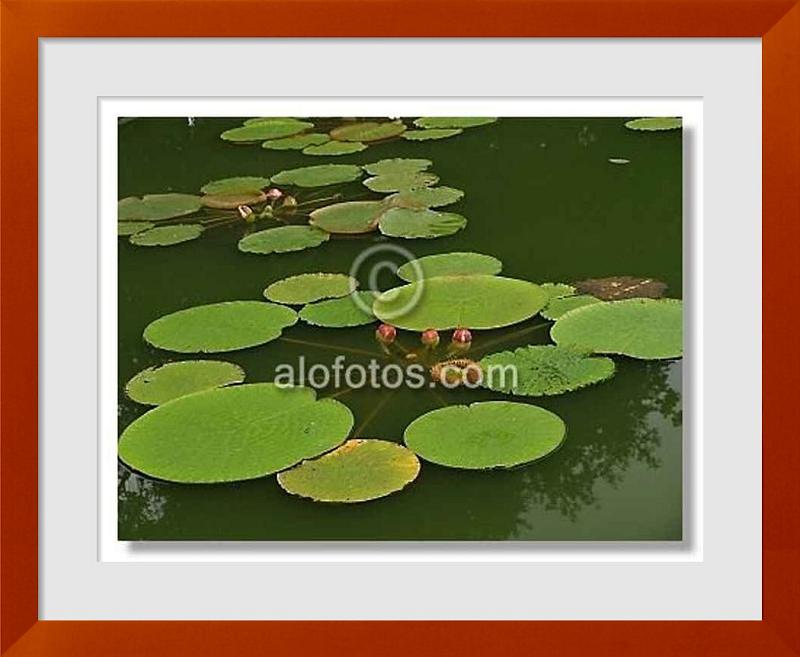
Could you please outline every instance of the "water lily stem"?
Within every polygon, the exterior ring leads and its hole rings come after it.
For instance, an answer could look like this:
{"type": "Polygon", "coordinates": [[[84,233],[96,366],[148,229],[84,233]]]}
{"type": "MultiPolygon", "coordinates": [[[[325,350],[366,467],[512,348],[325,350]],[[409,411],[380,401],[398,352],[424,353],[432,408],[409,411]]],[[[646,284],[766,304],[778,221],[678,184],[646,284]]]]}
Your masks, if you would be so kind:
{"type": "Polygon", "coordinates": [[[393,395],[396,390],[392,389],[385,395],[383,399],[376,404],[368,415],[356,429],[352,435],[356,438],[361,437],[365,429],[393,395]]]}
{"type": "Polygon", "coordinates": [[[298,339],[283,337],[279,338],[279,340],[289,343],[298,344],[306,346],[318,348],[336,352],[342,352],[351,353],[359,355],[364,355],[372,357],[383,357],[379,353],[353,348],[349,348],[336,345],[331,345],[298,339]]]}
{"type": "Polygon", "coordinates": [[[505,336],[490,341],[483,344],[471,354],[473,358],[478,354],[485,351],[490,348],[503,343],[511,341],[526,334],[547,326],[550,324],[548,323],[543,323],[530,326],[505,336]]]}

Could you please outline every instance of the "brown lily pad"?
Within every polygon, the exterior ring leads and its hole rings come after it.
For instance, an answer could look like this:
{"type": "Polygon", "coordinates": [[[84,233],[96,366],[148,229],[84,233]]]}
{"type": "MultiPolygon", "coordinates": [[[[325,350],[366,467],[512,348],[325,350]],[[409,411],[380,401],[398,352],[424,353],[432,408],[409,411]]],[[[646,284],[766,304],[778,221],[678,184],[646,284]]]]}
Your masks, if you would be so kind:
{"type": "Polygon", "coordinates": [[[602,300],[608,301],[632,298],[651,298],[656,299],[662,297],[667,288],[667,284],[652,278],[625,276],[617,276],[597,279],[589,279],[577,282],[574,285],[578,293],[590,295],[602,300]]]}

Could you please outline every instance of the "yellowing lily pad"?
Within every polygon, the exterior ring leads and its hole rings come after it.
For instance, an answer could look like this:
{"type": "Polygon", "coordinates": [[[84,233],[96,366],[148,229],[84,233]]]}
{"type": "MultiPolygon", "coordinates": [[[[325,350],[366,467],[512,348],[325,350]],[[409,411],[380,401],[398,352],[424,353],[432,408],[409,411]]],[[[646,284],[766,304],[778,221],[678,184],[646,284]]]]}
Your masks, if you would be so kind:
{"type": "Polygon", "coordinates": [[[386,202],[390,205],[395,207],[416,208],[418,209],[423,208],[442,207],[459,201],[464,195],[463,191],[453,188],[452,187],[438,187],[422,188],[402,191],[387,197],[386,202]]]}
{"type": "Polygon", "coordinates": [[[401,158],[393,158],[389,159],[384,159],[374,163],[367,164],[362,167],[372,176],[378,176],[392,174],[399,174],[416,173],[427,169],[433,164],[432,161],[425,159],[401,158]]]}
{"type": "Polygon", "coordinates": [[[143,336],[146,342],[157,348],[180,353],[213,353],[239,350],[263,344],[279,337],[283,329],[296,323],[297,315],[294,310],[280,305],[257,301],[229,301],[193,307],[172,313],[153,321],[145,328],[143,336]]]}
{"type": "Polygon", "coordinates": [[[122,237],[125,236],[130,236],[135,234],[155,227],[155,224],[151,222],[142,222],[126,221],[124,222],[118,222],[118,236],[122,237]]]}
{"type": "Polygon", "coordinates": [[[248,253],[261,254],[282,253],[298,251],[319,246],[331,238],[328,233],[312,226],[293,225],[267,229],[250,234],[239,240],[238,247],[240,251],[248,253]]]}
{"type": "Polygon", "coordinates": [[[302,152],[307,155],[324,156],[334,156],[350,154],[366,150],[367,145],[361,142],[344,142],[330,141],[321,145],[314,145],[304,148],[302,152]]]}
{"type": "Polygon", "coordinates": [[[393,208],[382,214],[377,225],[384,235],[409,239],[420,238],[431,239],[451,235],[463,229],[467,223],[467,219],[461,215],[453,213],[443,213],[428,209],[393,208]]]}
{"type": "Polygon", "coordinates": [[[629,121],[625,123],[625,127],[632,130],[643,131],[659,131],[680,129],[682,126],[682,119],[673,117],[656,117],[652,118],[642,118],[629,121]]]}
{"type": "Polygon", "coordinates": [[[202,226],[194,224],[174,224],[176,225],[158,226],[139,232],[137,232],[130,236],[129,241],[136,246],[170,246],[193,240],[200,236],[204,230],[202,226]]]}
{"type": "Polygon", "coordinates": [[[309,324],[329,328],[340,328],[358,326],[372,323],[376,320],[370,309],[374,301],[375,293],[368,291],[361,291],[342,298],[330,299],[307,305],[299,311],[299,317],[309,324]]]}
{"type": "Polygon", "coordinates": [[[352,293],[359,284],[355,279],[345,274],[327,273],[309,273],[288,277],[273,283],[264,290],[264,296],[273,302],[285,304],[306,304],[322,299],[344,297],[352,293]]]}
{"type": "Polygon", "coordinates": [[[403,329],[421,331],[431,328],[439,330],[456,328],[489,329],[512,325],[535,316],[548,301],[548,295],[536,284],[521,280],[489,275],[469,275],[465,276],[443,276],[426,279],[388,290],[377,297],[372,310],[379,319],[403,329]]]}
{"type": "Polygon", "coordinates": [[[203,206],[218,209],[235,209],[242,205],[255,205],[266,201],[266,196],[264,192],[259,190],[254,192],[239,192],[212,194],[206,195],[202,197],[203,206]]]}
{"type": "Polygon", "coordinates": [[[209,182],[201,188],[201,192],[206,195],[229,194],[256,193],[270,184],[270,179],[266,177],[248,176],[221,179],[209,182]]]}
{"type": "Polygon", "coordinates": [[[564,422],[554,413],[533,405],[511,402],[494,401],[474,403],[469,406],[450,406],[429,412],[413,421],[404,432],[404,443],[422,459],[442,466],[466,469],[508,468],[532,462],[547,456],[561,445],[565,437],[566,429],[564,422]]]}
{"type": "Polygon", "coordinates": [[[370,122],[352,123],[337,127],[330,131],[330,135],[333,139],[338,141],[361,142],[369,142],[382,140],[397,136],[406,131],[406,126],[400,121],[392,121],[390,122],[370,122]]]}
{"type": "Polygon", "coordinates": [[[405,139],[413,141],[420,141],[444,139],[460,134],[464,131],[458,127],[453,129],[435,129],[413,130],[408,130],[401,136],[405,139]]]}
{"type": "Polygon", "coordinates": [[[362,177],[363,171],[360,166],[349,164],[325,164],[282,171],[271,178],[275,184],[285,184],[303,187],[318,187],[354,181],[362,177]]]}
{"type": "Polygon", "coordinates": [[[415,126],[426,129],[468,128],[490,124],[496,122],[498,118],[466,117],[422,117],[417,119],[413,122],[415,126]]]}
{"type": "Polygon", "coordinates": [[[187,215],[198,211],[202,206],[200,196],[178,193],[147,195],[141,198],[129,197],[118,202],[118,221],[146,221],[155,222],[187,215]]]}
{"type": "Polygon", "coordinates": [[[566,313],[577,308],[602,302],[601,300],[589,295],[573,295],[554,298],[548,304],[541,312],[542,316],[550,320],[556,320],[566,313]]]}
{"type": "Polygon", "coordinates": [[[573,349],[551,345],[538,345],[519,348],[513,351],[500,352],[484,357],[480,364],[483,373],[481,384],[488,389],[515,395],[535,396],[556,395],[571,391],[603,381],[613,376],[615,369],[614,362],[610,358],[590,356],[573,349]]]}
{"type": "Polygon", "coordinates": [[[496,275],[503,269],[501,261],[491,256],[477,253],[463,252],[455,252],[426,256],[403,264],[397,271],[397,275],[402,279],[409,282],[413,282],[422,278],[430,278],[438,276],[452,276],[477,274],[496,275]]]}
{"type": "Polygon", "coordinates": [[[625,299],[627,300],[598,303],[573,310],[562,316],[551,329],[551,337],[559,346],[569,346],[596,353],[618,354],[641,359],[657,359],[676,358],[682,356],[682,301],[673,299],[625,299]]]}
{"type": "Polygon", "coordinates": [[[125,391],[129,398],[138,403],[149,405],[159,405],[176,398],[201,391],[243,382],[245,378],[245,372],[236,364],[224,361],[202,360],[189,360],[169,363],[145,369],[133,377],[126,385],[125,391]]]}
{"type": "Polygon", "coordinates": [[[240,385],[204,391],[174,399],[147,412],[126,428],[119,441],[119,457],[126,465],[151,477],[181,483],[217,483],[252,479],[275,473],[335,448],[345,440],[353,425],[353,416],[346,406],[334,399],[317,400],[313,389],[301,387],[283,387],[268,383],[240,385]]]}
{"type": "Polygon", "coordinates": [[[233,142],[252,142],[277,139],[297,134],[314,127],[311,123],[293,120],[267,120],[227,130],[220,135],[223,140],[233,142]]]}
{"type": "Polygon", "coordinates": [[[438,176],[432,173],[431,172],[414,172],[390,174],[386,174],[366,179],[363,183],[366,187],[373,191],[383,193],[413,190],[435,185],[439,180],[438,176]]]}
{"type": "Polygon", "coordinates": [[[374,439],[351,439],[336,449],[312,460],[305,461],[291,469],[279,473],[277,478],[280,486],[289,493],[321,502],[355,503],[378,499],[401,490],[416,478],[420,469],[419,461],[414,453],[397,443],[374,439]]]}
{"type": "Polygon", "coordinates": [[[310,146],[318,146],[327,143],[330,139],[329,135],[322,133],[306,133],[283,138],[265,141],[262,145],[263,149],[276,150],[302,150],[310,146]]]}
{"type": "Polygon", "coordinates": [[[349,202],[338,203],[313,210],[310,215],[310,223],[315,226],[329,233],[340,234],[360,234],[374,231],[377,227],[379,217],[386,209],[385,203],[378,201],[351,201],[349,202]]]}

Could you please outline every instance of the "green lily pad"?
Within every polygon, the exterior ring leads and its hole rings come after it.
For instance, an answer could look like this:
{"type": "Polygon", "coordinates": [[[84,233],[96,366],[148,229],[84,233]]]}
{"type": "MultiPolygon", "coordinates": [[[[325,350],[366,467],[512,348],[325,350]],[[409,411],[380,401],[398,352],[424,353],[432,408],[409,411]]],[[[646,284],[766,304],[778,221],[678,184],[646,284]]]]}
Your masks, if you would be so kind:
{"type": "Polygon", "coordinates": [[[454,129],[435,129],[413,130],[408,130],[401,136],[405,139],[415,141],[420,141],[444,139],[460,134],[464,131],[458,127],[454,129]]]}
{"type": "Polygon", "coordinates": [[[564,296],[568,296],[576,294],[576,288],[571,285],[563,283],[541,283],[540,288],[545,291],[550,299],[553,299],[564,296]]]}
{"type": "Polygon", "coordinates": [[[262,145],[262,148],[272,150],[302,150],[310,146],[319,146],[330,141],[329,135],[322,133],[306,133],[283,138],[265,141],[262,145]]]}
{"type": "Polygon", "coordinates": [[[126,221],[124,222],[118,222],[118,236],[130,236],[143,231],[153,228],[155,224],[151,222],[142,222],[126,221]]]}
{"type": "Polygon", "coordinates": [[[220,135],[223,140],[233,142],[252,142],[276,139],[294,135],[314,127],[312,123],[292,120],[280,120],[270,121],[264,121],[227,130],[220,135]]]}
{"type": "Polygon", "coordinates": [[[363,171],[360,166],[349,164],[325,164],[282,171],[271,178],[273,183],[293,185],[301,187],[318,187],[354,181],[362,177],[363,171]]]}
{"type": "Polygon", "coordinates": [[[580,293],[592,295],[602,300],[609,301],[630,298],[662,298],[668,286],[664,283],[652,278],[625,276],[616,276],[612,277],[583,280],[575,283],[575,287],[580,293]]]}
{"type": "Polygon", "coordinates": [[[469,406],[450,406],[429,412],[413,421],[404,431],[404,443],[424,460],[448,467],[470,469],[507,468],[532,462],[547,456],[562,444],[566,431],[564,422],[555,414],[542,408],[528,404],[500,401],[474,403],[469,406]]]}
{"type": "Polygon", "coordinates": [[[313,210],[310,215],[310,223],[315,226],[329,233],[340,234],[361,234],[373,231],[377,228],[378,218],[387,209],[382,201],[351,201],[349,202],[338,203],[313,210]]]}
{"type": "Polygon", "coordinates": [[[452,204],[460,200],[464,195],[464,191],[449,187],[430,187],[403,191],[393,194],[385,199],[388,204],[395,207],[416,208],[425,208],[440,207],[452,204]]]}
{"type": "Polygon", "coordinates": [[[490,124],[496,122],[498,118],[464,117],[422,117],[417,119],[413,122],[415,126],[426,129],[468,128],[490,124]]]}
{"type": "Polygon", "coordinates": [[[177,224],[165,226],[157,226],[141,232],[137,232],[129,237],[129,241],[136,246],[170,246],[196,239],[203,233],[203,227],[195,224],[177,224]]]}
{"type": "Polygon", "coordinates": [[[429,168],[433,164],[432,161],[425,159],[401,158],[392,158],[390,159],[384,159],[377,162],[364,165],[363,167],[371,176],[378,176],[392,174],[403,174],[419,172],[429,168]]]}
{"type": "Polygon", "coordinates": [[[369,142],[382,140],[398,136],[406,130],[406,126],[400,121],[393,121],[389,122],[369,122],[353,123],[340,126],[330,131],[330,136],[335,140],[348,142],[369,142]]]}
{"type": "Polygon", "coordinates": [[[551,345],[535,345],[492,354],[483,358],[480,365],[483,372],[482,385],[492,390],[516,395],[531,396],[557,395],[600,382],[613,376],[616,366],[610,358],[590,356],[573,349],[551,345]]]}
{"type": "Polygon", "coordinates": [[[298,251],[319,246],[330,239],[329,234],[312,226],[293,225],[267,229],[250,234],[239,240],[238,247],[240,251],[248,253],[261,254],[282,253],[298,251]]]}
{"type": "Polygon", "coordinates": [[[202,196],[202,202],[205,207],[217,209],[235,209],[242,205],[253,205],[266,202],[266,194],[261,190],[253,192],[240,192],[213,194],[202,196]]]}
{"type": "Polygon", "coordinates": [[[145,328],[143,336],[146,342],[157,348],[180,353],[215,353],[239,350],[263,344],[279,337],[283,329],[296,323],[297,315],[294,310],[281,305],[258,301],[229,301],[188,308],[172,313],[155,320],[145,328]]]}
{"type": "Polygon", "coordinates": [[[159,221],[187,215],[197,211],[203,206],[200,197],[194,195],[178,193],[147,195],[141,198],[129,197],[121,200],[118,204],[118,221],[159,221]]]}
{"type": "Polygon", "coordinates": [[[136,375],[126,384],[125,391],[128,397],[138,403],[149,405],[159,405],[176,398],[197,392],[243,382],[245,378],[245,371],[237,365],[229,362],[208,360],[190,360],[170,363],[159,366],[147,368],[136,375]]]}
{"type": "Polygon", "coordinates": [[[120,459],[130,467],[152,477],[180,483],[216,483],[253,479],[277,472],[333,449],[345,440],[353,425],[353,416],[347,407],[333,399],[317,400],[313,389],[301,387],[284,387],[269,383],[240,385],[204,391],[175,399],[147,412],[127,427],[120,438],[118,449],[120,459]]]}
{"type": "Polygon", "coordinates": [[[489,275],[470,275],[466,276],[443,276],[426,279],[388,290],[377,297],[372,310],[379,319],[403,329],[421,331],[431,328],[439,330],[456,328],[489,329],[511,325],[525,320],[537,314],[548,301],[548,295],[536,284],[521,280],[489,275]]]}
{"type": "Polygon", "coordinates": [[[659,131],[679,129],[682,127],[682,121],[680,118],[668,117],[655,117],[653,118],[642,118],[629,121],[625,123],[625,127],[632,130],[643,131],[659,131]]]}
{"type": "Polygon", "coordinates": [[[329,273],[308,273],[289,277],[275,282],[268,286],[264,291],[264,296],[273,302],[285,304],[305,304],[327,298],[333,298],[344,297],[352,293],[358,287],[358,282],[353,278],[345,274],[329,273]]]}
{"type": "Polygon", "coordinates": [[[570,346],[597,353],[619,354],[641,359],[655,359],[676,358],[682,356],[682,301],[673,299],[628,299],[620,301],[603,302],[576,309],[562,316],[551,329],[551,338],[560,346],[570,346]]]}
{"type": "Polygon", "coordinates": [[[399,267],[396,273],[402,279],[409,282],[413,282],[422,278],[430,278],[440,276],[452,276],[478,274],[491,275],[497,275],[502,269],[501,261],[491,256],[477,253],[461,252],[454,252],[427,256],[408,262],[399,267]]]}
{"type": "Polygon", "coordinates": [[[377,499],[399,491],[413,481],[418,475],[420,468],[419,460],[414,453],[397,443],[374,439],[351,439],[332,451],[312,460],[307,460],[291,469],[279,473],[277,479],[279,484],[286,492],[320,502],[357,503],[377,499]]]}
{"type": "Polygon", "coordinates": [[[408,172],[410,173],[386,174],[366,179],[363,183],[366,187],[373,191],[383,193],[413,190],[421,188],[433,186],[439,181],[439,177],[435,174],[428,172],[408,172]]]}
{"type": "Polygon", "coordinates": [[[375,296],[373,292],[367,291],[360,291],[343,298],[331,299],[307,305],[299,311],[299,315],[301,319],[309,324],[329,328],[340,328],[358,326],[373,323],[375,318],[370,309],[374,301],[375,296]]]}
{"type": "Polygon", "coordinates": [[[603,301],[590,295],[573,295],[554,298],[548,304],[541,312],[542,316],[550,320],[556,320],[566,313],[577,308],[602,302],[603,301]]]}
{"type": "Polygon", "coordinates": [[[250,118],[244,121],[243,125],[248,126],[260,124],[285,124],[289,123],[302,124],[305,126],[312,126],[314,125],[294,117],[253,117],[255,118],[250,118]]]}
{"type": "Polygon", "coordinates": [[[251,193],[258,192],[270,184],[270,179],[265,177],[247,176],[221,179],[209,182],[201,188],[201,192],[207,195],[228,194],[251,193]]]}
{"type": "Polygon", "coordinates": [[[307,155],[324,156],[333,156],[350,154],[366,150],[367,145],[361,142],[346,142],[330,141],[322,145],[314,145],[304,148],[302,152],[307,155]]]}
{"type": "Polygon", "coordinates": [[[436,238],[451,235],[463,229],[467,223],[467,219],[460,214],[438,212],[428,209],[393,208],[382,214],[377,225],[384,235],[409,239],[418,238],[436,238]]]}

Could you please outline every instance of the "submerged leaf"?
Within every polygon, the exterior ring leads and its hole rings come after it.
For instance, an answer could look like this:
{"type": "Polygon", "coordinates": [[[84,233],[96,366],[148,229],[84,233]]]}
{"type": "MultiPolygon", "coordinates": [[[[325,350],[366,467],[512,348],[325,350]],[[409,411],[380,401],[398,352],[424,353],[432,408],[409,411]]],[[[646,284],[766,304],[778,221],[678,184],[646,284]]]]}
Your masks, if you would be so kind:
{"type": "Polygon", "coordinates": [[[403,133],[402,138],[409,140],[416,141],[435,140],[447,138],[460,134],[464,131],[458,127],[454,129],[436,129],[414,130],[409,130],[403,133]]]}
{"type": "Polygon", "coordinates": [[[329,273],[306,273],[282,279],[271,284],[264,291],[264,296],[268,299],[277,303],[288,304],[305,304],[327,298],[345,297],[355,291],[358,283],[355,279],[345,274],[329,273]]]}
{"type": "Polygon", "coordinates": [[[367,145],[361,142],[342,142],[330,141],[322,145],[310,146],[302,150],[305,155],[326,156],[333,156],[350,154],[366,150],[367,145]]]}
{"type": "Polygon", "coordinates": [[[261,148],[273,150],[302,150],[310,146],[318,146],[326,143],[330,141],[330,137],[326,134],[322,133],[306,133],[283,138],[265,141],[261,148]]]}
{"type": "Polygon", "coordinates": [[[239,192],[212,194],[206,195],[202,197],[203,206],[216,209],[235,209],[242,205],[254,205],[265,202],[267,198],[263,191],[258,190],[254,192],[239,192]]]}
{"type": "Polygon", "coordinates": [[[377,499],[401,490],[417,477],[420,467],[419,461],[414,453],[397,443],[374,439],[351,439],[336,449],[313,460],[307,460],[289,470],[279,473],[277,478],[280,486],[289,493],[321,502],[355,503],[377,499]]]}
{"type": "Polygon", "coordinates": [[[384,235],[409,239],[418,238],[436,238],[451,235],[463,229],[467,223],[467,219],[460,214],[438,212],[428,209],[393,208],[381,215],[378,224],[380,230],[384,235]]]}
{"type": "Polygon", "coordinates": [[[438,176],[429,172],[406,172],[408,173],[386,174],[366,179],[363,183],[370,190],[383,193],[402,191],[414,190],[435,185],[439,180],[438,176]]]}
{"type": "Polygon", "coordinates": [[[335,140],[349,142],[369,142],[382,140],[397,136],[406,131],[406,126],[400,121],[394,121],[390,122],[371,122],[353,123],[340,126],[330,131],[330,136],[335,140]]]}
{"type": "Polygon", "coordinates": [[[158,226],[139,232],[132,234],[128,241],[137,246],[169,246],[193,240],[200,236],[204,230],[202,226],[194,224],[176,224],[165,226],[158,226]]]}
{"type": "Polygon", "coordinates": [[[141,198],[129,197],[118,202],[118,221],[159,221],[187,215],[198,211],[202,206],[200,196],[178,193],[161,194],[147,195],[141,198]]]}
{"type": "Polygon", "coordinates": [[[404,432],[404,443],[422,459],[448,467],[471,469],[508,468],[538,460],[549,454],[562,444],[566,429],[563,421],[554,413],[530,404],[499,401],[473,403],[469,406],[450,406],[429,412],[413,421],[404,432]]]}
{"type": "Polygon", "coordinates": [[[463,252],[454,252],[427,256],[407,262],[397,269],[397,275],[402,279],[409,282],[413,282],[422,278],[430,278],[438,276],[451,276],[476,274],[493,275],[500,273],[502,266],[501,261],[491,256],[477,253],[463,252]]]}
{"type": "Polygon", "coordinates": [[[570,311],[580,307],[602,302],[601,300],[589,295],[573,295],[554,298],[548,304],[541,312],[541,315],[547,319],[555,320],[570,311]]]}
{"type": "Polygon", "coordinates": [[[643,131],[661,131],[678,129],[682,127],[682,122],[681,118],[665,117],[656,117],[654,118],[642,118],[629,121],[625,123],[625,127],[632,130],[643,131]]]}
{"type": "Polygon", "coordinates": [[[303,187],[318,187],[354,181],[360,178],[364,172],[360,166],[349,164],[326,164],[282,171],[271,178],[273,183],[293,185],[303,187]]]}
{"type": "Polygon", "coordinates": [[[602,300],[610,301],[631,298],[661,298],[668,287],[665,283],[651,278],[646,278],[626,276],[618,276],[598,279],[589,279],[575,283],[575,287],[579,293],[592,295],[602,300]]]}
{"type": "Polygon", "coordinates": [[[256,193],[266,187],[270,184],[270,179],[266,177],[246,176],[221,179],[209,182],[200,189],[202,193],[208,195],[227,194],[256,193]]]}
{"type": "Polygon", "coordinates": [[[299,311],[299,315],[302,320],[313,325],[329,328],[340,328],[357,326],[369,324],[375,321],[375,317],[370,310],[375,297],[374,292],[360,291],[343,298],[331,299],[307,305],[299,311]]]}
{"type": "Polygon", "coordinates": [[[330,239],[329,234],[312,226],[294,225],[267,229],[250,234],[241,239],[238,244],[239,251],[257,254],[283,253],[297,251],[319,246],[330,239]]]}
{"type": "Polygon", "coordinates": [[[280,305],[258,301],[230,301],[192,307],[172,313],[155,320],[145,328],[143,336],[146,342],[157,348],[182,353],[213,353],[239,350],[263,344],[279,337],[283,329],[296,323],[297,315],[294,310],[280,305]]]}
{"type": "Polygon", "coordinates": [[[551,337],[559,346],[570,346],[597,353],[619,354],[641,359],[653,359],[676,358],[682,356],[682,301],[673,299],[628,299],[620,301],[603,302],[576,309],[562,316],[551,329],[551,337]]]}
{"type": "Polygon", "coordinates": [[[245,371],[237,365],[229,362],[208,360],[187,360],[148,368],[138,373],[126,384],[125,391],[128,397],[136,402],[148,405],[160,405],[175,398],[201,391],[243,382],[245,378],[245,371]]]}
{"type": "Polygon", "coordinates": [[[449,187],[431,187],[402,191],[394,194],[386,198],[386,202],[392,206],[398,207],[415,208],[423,208],[440,207],[452,204],[460,200],[464,195],[464,191],[449,187]]]}
{"type": "Polygon", "coordinates": [[[415,126],[422,128],[429,129],[456,128],[469,128],[493,123],[497,121],[497,118],[465,117],[422,117],[417,119],[413,122],[415,126]]]}
{"type": "Polygon", "coordinates": [[[379,217],[385,211],[386,207],[382,201],[351,201],[331,205],[319,208],[311,212],[310,217],[311,224],[329,233],[340,234],[360,234],[374,231],[377,227],[379,217]]]}
{"type": "Polygon", "coordinates": [[[423,159],[401,158],[393,158],[391,159],[384,159],[377,162],[364,165],[363,167],[371,176],[378,176],[392,174],[397,174],[416,173],[427,169],[433,164],[431,160],[423,159]]]}
{"type": "Polygon", "coordinates": [[[227,130],[221,134],[221,139],[232,142],[250,142],[276,139],[291,136],[314,127],[311,123],[294,120],[265,120],[259,122],[227,130]]]}
{"type": "Polygon", "coordinates": [[[615,369],[614,362],[610,358],[589,356],[573,349],[551,345],[537,345],[519,348],[513,351],[500,352],[484,357],[480,364],[483,372],[482,385],[492,390],[517,395],[534,396],[557,395],[603,381],[613,376],[615,369]]]}
{"type": "Polygon", "coordinates": [[[511,325],[525,320],[537,314],[548,300],[547,294],[537,285],[526,281],[490,275],[470,275],[466,276],[445,276],[430,278],[387,290],[378,297],[373,306],[373,311],[378,318],[399,328],[420,331],[433,328],[438,330],[455,328],[488,329],[511,325]]]}
{"type": "Polygon", "coordinates": [[[130,236],[143,231],[153,228],[155,224],[151,222],[142,222],[126,221],[124,222],[118,222],[118,236],[122,237],[125,236],[130,236]]]}
{"type": "Polygon", "coordinates": [[[216,483],[253,479],[280,471],[335,448],[345,440],[353,425],[353,416],[347,407],[333,399],[317,400],[314,390],[303,387],[283,387],[270,383],[240,385],[204,391],[175,399],[147,412],[127,427],[119,440],[119,458],[130,467],[152,477],[180,483],[216,483]]]}

